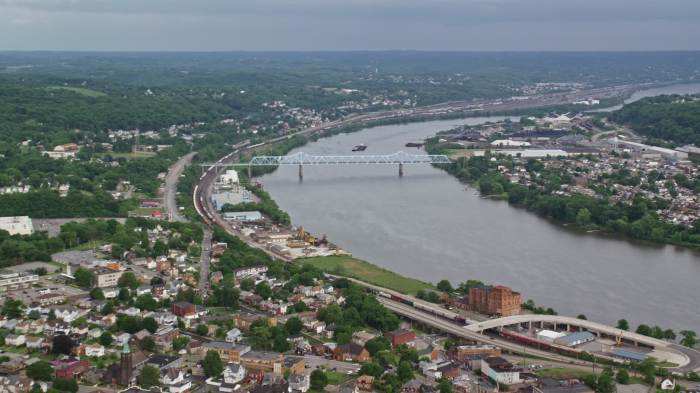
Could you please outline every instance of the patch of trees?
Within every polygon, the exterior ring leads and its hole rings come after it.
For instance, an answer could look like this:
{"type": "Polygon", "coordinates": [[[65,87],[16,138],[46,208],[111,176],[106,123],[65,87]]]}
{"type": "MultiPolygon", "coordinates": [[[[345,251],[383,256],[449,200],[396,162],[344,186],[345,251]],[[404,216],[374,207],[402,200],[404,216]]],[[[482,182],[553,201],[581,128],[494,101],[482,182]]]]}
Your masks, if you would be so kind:
{"type": "Polygon", "coordinates": [[[628,125],[636,132],[653,140],[669,141],[675,144],[691,144],[700,145],[700,96],[662,95],[664,96],[649,97],[627,105],[611,114],[611,120],[628,125]]]}
{"type": "MultiPolygon", "coordinates": [[[[530,160],[525,167],[532,174],[538,173],[538,184],[528,187],[511,182],[497,170],[500,161],[491,162],[488,154],[482,157],[460,158],[448,167],[447,171],[461,180],[479,185],[486,180],[487,191],[501,195],[512,205],[521,206],[542,216],[548,217],[562,224],[569,224],[588,229],[594,229],[626,236],[636,239],[677,245],[696,248],[700,246],[700,219],[689,227],[669,223],[660,219],[656,211],[665,207],[665,201],[647,199],[640,193],[633,197],[631,203],[613,203],[606,197],[598,198],[580,194],[568,196],[557,195],[553,192],[559,190],[561,185],[570,183],[569,175],[553,170],[544,170],[542,163],[537,160],[530,160]]],[[[440,151],[438,146],[432,144],[428,151],[432,153],[440,151]]],[[[509,160],[503,162],[509,164],[509,160]]]]}
{"type": "Polygon", "coordinates": [[[399,325],[398,317],[387,309],[377,301],[375,297],[370,296],[361,288],[354,285],[351,285],[342,291],[347,301],[342,305],[333,304],[318,311],[317,317],[328,324],[335,324],[336,327],[334,339],[340,344],[349,343],[352,338],[352,333],[368,326],[383,332],[397,329],[399,325]]]}

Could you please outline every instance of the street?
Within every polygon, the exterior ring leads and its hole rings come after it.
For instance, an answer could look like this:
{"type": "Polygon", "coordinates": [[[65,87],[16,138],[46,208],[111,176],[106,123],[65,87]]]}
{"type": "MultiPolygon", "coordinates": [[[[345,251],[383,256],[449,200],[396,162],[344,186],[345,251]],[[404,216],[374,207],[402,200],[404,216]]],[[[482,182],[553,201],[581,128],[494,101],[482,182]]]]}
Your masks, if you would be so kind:
{"type": "Polygon", "coordinates": [[[179,213],[176,201],[177,187],[178,180],[184,169],[192,160],[196,152],[192,152],[182,157],[174,164],[170,167],[166,176],[165,180],[163,204],[171,221],[183,222],[187,220],[179,213]]]}

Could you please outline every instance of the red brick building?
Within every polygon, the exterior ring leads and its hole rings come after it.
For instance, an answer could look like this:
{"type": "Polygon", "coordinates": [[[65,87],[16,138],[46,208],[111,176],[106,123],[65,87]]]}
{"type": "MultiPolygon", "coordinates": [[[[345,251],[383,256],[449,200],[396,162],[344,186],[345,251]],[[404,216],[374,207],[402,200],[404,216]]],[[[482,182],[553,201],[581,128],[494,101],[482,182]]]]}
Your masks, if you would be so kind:
{"type": "Polygon", "coordinates": [[[67,379],[79,379],[90,367],[89,362],[83,360],[75,359],[68,359],[66,360],[54,361],[53,364],[55,370],[55,374],[56,378],[67,379]]]}
{"type": "Polygon", "coordinates": [[[196,314],[196,307],[194,304],[187,302],[176,302],[171,305],[171,312],[176,315],[182,317],[190,316],[196,314]]]}
{"type": "Polygon", "coordinates": [[[416,339],[416,334],[412,331],[401,329],[385,333],[385,337],[389,339],[393,347],[409,343],[416,339]]]}
{"type": "Polygon", "coordinates": [[[350,344],[339,345],[334,349],[333,354],[334,359],[338,361],[351,361],[361,363],[369,361],[370,357],[369,353],[366,349],[359,345],[354,343],[348,343],[350,344]]]}
{"type": "Polygon", "coordinates": [[[510,316],[519,314],[521,310],[521,295],[517,292],[513,292],[511,288],[504,286],[482,286],[469,288],[469,306],[471,310],[490,315],[510,316]]]}

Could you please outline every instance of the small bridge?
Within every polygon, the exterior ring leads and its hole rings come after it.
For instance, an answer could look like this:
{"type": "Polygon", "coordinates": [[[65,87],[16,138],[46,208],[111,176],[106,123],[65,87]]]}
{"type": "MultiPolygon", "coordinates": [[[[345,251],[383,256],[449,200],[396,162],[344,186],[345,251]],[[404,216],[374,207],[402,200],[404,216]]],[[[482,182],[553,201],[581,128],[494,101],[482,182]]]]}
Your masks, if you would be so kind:
{"type": "Polygon", "coordinates": [[[250,177],[252,167],[259,166],[296,165],[299,167],[299,178],[303,180],[303,165],[398,165],[399,171],[399,176],[403,176],[403,165],[428,164],[451,164],[450,159],[444,155],[421,155],[409,154],[401,151],[387,155],[357,155],[319,156],[311,155],[301,152],[285,156],[256,156],[246,163],[223,163],[219,162],[211,164],[202,164],[202,166],[209,167],[247,167],[249,172],[250,177]]]}

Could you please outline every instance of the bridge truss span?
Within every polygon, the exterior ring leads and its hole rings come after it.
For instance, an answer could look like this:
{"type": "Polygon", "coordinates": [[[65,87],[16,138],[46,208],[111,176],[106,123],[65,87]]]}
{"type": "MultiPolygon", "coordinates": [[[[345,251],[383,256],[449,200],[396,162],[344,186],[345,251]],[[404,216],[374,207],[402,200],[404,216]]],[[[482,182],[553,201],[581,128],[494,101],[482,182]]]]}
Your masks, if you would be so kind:
{"type": "Polygon", "coordinates": [[[401,151],[396,153],[385,155],[311,155],[303,152],[299,152],[291,155],[283,156],[256,156],[246,163],[225,163],[219,162],[211,164],[203,164],[203,166],[212,167],[217,167],[221,166],[230,167],[246,167],[250,170],[251,167],[260,166],[277,166],[282,165],[286,166],[293,165],[299,166],[299,177],[303,179],[303,174],[302,167],[308,165],[326,165],[330,166],[339,165],[399,165],[399,176],[403,176],[403,165],[430,164],[451,164],[450,159],[445,155],[429,155],[411,154],[401,151]]]}

